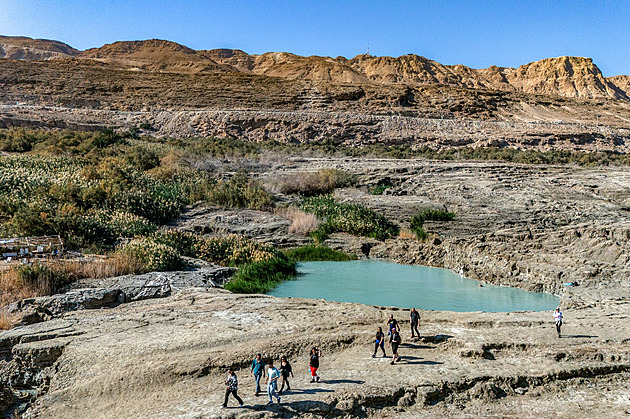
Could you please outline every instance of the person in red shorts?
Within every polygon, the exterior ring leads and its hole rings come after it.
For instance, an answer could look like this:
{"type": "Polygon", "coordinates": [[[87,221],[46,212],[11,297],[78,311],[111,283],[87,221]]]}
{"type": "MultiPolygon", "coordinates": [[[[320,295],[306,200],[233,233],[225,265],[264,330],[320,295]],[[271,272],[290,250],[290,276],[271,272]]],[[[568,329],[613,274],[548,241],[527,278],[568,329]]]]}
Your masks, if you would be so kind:
{"type": "Polygon", "coordinates": [[[319,367],[319,359],[321,355],[319,348],[313,347],[310,354],[310,359],[309,364],[311,375],[311,382],[319,382],[319,377],[317,373],[317,371],[319,367]]]}

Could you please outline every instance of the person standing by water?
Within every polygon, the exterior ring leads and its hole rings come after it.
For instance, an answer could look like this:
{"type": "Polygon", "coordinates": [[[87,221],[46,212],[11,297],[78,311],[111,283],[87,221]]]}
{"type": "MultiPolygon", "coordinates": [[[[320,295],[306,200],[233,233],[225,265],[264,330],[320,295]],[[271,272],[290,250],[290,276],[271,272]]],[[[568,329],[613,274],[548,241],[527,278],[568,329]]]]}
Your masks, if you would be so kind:
{"type": "Polygon", "coordinates": [[[222,407],[226,408],[227,407],[229,395],[232,394],[240,404],[240,408],[244,406],[243,400],[239,396],[237,393],[238,386],[238,382],[237,377],[232,368],[228,369],[228,376],[225,382],[226,387],[225,398],[222,407]]]}
{"type": "Polygon", "coordinates": [[[268,366],[267,377],[267,391],[269,399],[268,405],[273,403],[272,397],[276,397],[278,405],[280,403],[281,399],[277,391],[277,382],[280,375],[278,369],[274,367],[273,362],[274,361],[270,361],[268,366]]]}
{"type": "Polygon", "coordinates": [[[375,343],[374,352],[372,356],[372,358],[374,358],[379,348],[382,350],[383,356],[383,358],[387,356],[384,348],[385,340],[385,336],[383,332],[381,327],[378,327],[377,329],[375,343]]]}
{"type": "Polygon", "coordinates": [[[319,349],[315,347],[313,347],[310,353],[310,357],[309,364],[311,376],[311,382],[319,382],[320,377],[318,376],[317,371],[319,367],[319,358],[321,357],[321,353],[319,349]]]}
{"type": "Polygon", "coordinates": [[[400,334],[398,330],[394,329],[391,334],[389,343],[392,349],[393,353],[393,357],[391,362],[389,363],[393,366],[396,361],[400,361],[401,358],[398,354],[398,349],[401,342],[401,338],[400,334]]]}
{"type": "Polygon", "coordinates": [[[261,357],[261,354],[257,354],[255,358],[252,362],[250,369],[250,376],[253,375],[256,383],[255,396],[258,396],[261,390],[260,387],[260,381],[264,374],[264,369],[265,365],[261,357]]]}
{"type": "Polygon", "coordinates": [[[562,311],[561,313],[560,308],[559,306],[554,312],[553,315],[557,333],[559,339],[561,336],[561,329],[563,317],[562,311]]]}
{"type": "Polygon", "coordinates": [[[291,388],[288,380],[289,376],[293,377],[292,367],[284,354],[281,358],[280,366],[280,370],[282,378],[282,382],[279,394],[280,396],[283,393],[285,384],[286,383],[288,392],[291,388]]]}
{"type": "Polygon", "coordinates": [[[417,312],[415,308],[412,308],[410,314],[410,318],[411,336],[412,340],[415,336],[414,335],[414,330],[417,337],[419,340],[420,336],[418,328],[420,318],[420,314],[417,312]]]}

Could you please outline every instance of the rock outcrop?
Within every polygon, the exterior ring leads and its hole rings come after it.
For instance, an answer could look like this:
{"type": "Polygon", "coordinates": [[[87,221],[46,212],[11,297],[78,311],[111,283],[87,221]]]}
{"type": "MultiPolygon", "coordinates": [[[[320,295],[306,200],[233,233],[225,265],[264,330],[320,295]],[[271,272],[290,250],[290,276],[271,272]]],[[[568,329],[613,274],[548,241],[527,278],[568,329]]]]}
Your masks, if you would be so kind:
{"type": "Polygon", "coordinates": [[[36,39],[25,37],[13,37],[0,35],[0,58],[15,60],[46,60],[73,57],[78,55],[79,51],[62,42],[52,40],[36,39]]]}

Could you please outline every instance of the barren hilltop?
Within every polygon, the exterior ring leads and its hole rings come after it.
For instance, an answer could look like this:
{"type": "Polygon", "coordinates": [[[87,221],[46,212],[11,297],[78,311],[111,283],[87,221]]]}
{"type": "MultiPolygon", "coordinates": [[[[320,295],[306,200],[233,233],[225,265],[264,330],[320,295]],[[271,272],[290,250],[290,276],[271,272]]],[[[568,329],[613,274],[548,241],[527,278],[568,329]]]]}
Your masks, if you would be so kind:
{"type": "Polygon", "coordinates": [[[155,39],[140,41],[122,41],[83,51],[79,51],[59,41],[0,36],[0,58],[32,60],[68,58],[72,57],[103,62],[133,70],[169,72],[190,74],[199,73],[238,73],[270,76],[293,80],[298,79],[342,83],[362,83],[432,85],[443,85],[462,88],[482,89],[550,95],[577,98],[599,98],[628,99],[627,82],[618,76],[606,78],[590,58],[578,57],[567,57],[549,58],[513,68],[491,66],[486,69],[474,69],[461,65],[445,65],[418,55],[410,54],[397,57],[380,57],[368,55],[358,55],[352,59],[314,56],[305,57],[285,52],[270,52],[259,55],[250,55],[240,50],[226,49],[202,50],[198,51],[170,41],[155,39]]]}

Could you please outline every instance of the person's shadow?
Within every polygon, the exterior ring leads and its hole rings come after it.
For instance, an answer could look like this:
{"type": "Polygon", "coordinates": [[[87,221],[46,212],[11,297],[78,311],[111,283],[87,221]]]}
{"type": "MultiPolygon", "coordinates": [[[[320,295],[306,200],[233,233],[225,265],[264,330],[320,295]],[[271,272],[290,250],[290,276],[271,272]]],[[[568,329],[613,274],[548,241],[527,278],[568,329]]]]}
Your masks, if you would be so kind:
{"type": "Polygon", "coordinates": [[[433,346],[423,345],[415,343],[404,343],[404,342],[399,346],[412,349],[434,349],[437,347],[433,346]]]}
{"type": "MultiPolygon", "coordinates": [[[[296,389],[292,388],[291,390],[285,391],[283,393],[281,397],[283,397],[286,395],[309,394],[326,393],[334,392],[334,390],[330,389],[314,388],[300,389],[296,389]]],[[[320,383],[324,383],[324,381],[320,381],[320,383]]]]}
{"type": "Polygon", "coordinates": [[[598,336],[592,335],[562,335],[562,338],[598,338],[598,336]]]}
{"type": "Polygon", "coordinates": [[[440,365],[445,363],[437,361],[423,360],[425,359],[421,357],[409,356],[401,356],[401,360],[397,362],[396,363],[396,364],[407,365],[440,365]]]}

